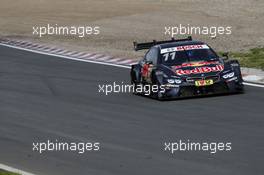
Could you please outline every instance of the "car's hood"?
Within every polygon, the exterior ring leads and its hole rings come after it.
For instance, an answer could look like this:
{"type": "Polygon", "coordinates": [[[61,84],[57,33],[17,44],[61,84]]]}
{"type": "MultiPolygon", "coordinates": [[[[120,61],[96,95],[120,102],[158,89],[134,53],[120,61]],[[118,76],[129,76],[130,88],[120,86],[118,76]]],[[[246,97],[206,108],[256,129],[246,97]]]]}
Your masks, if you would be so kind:
{"type": "Polygon", "coordinates": [[[222,71],[224,70],[224,65],[219,62],[220,61],[203,61],[201,62],[192,62],[184,63],[180,65],[176,65],[168,67],[167,68],[169,69],[178,76],[190,76],[195,77],[206,76],[210,76],[217,75],[222,71]]]}

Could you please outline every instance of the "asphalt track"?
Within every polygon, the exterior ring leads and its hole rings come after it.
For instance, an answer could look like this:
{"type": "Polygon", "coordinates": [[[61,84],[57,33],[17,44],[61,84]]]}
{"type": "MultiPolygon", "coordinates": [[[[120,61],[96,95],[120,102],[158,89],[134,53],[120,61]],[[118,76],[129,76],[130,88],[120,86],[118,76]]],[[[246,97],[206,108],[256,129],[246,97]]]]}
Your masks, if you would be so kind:
{"type": "Polygon", "coordinates": [[[263,175],[264,169],[263,163],[264,159],[264,117],[263,112],[264,88],[246,86],[246,94],[161,102],[146,98],[125,93],[106,96],[98,92],[98,84],[117,82],[128,82],[129,70],[116,67],[86,63],[32,53],[0,46],[0,162],[17,168],[41,175],[168,175],[172,174],[187,175],[263,175]],[[82,154],[67,152],[52,152],[41,154],[32,151],[32,142],[43,141],[55,139],[72,142],[99,141],[101,145],[101,151],[82,154]],[[189,139],[193,141],[220,141],[232,142],[232,151],[213,154],[206,152],[177,152],[173,155],[164,151],[164,142],[174,142],[189,139]]]}

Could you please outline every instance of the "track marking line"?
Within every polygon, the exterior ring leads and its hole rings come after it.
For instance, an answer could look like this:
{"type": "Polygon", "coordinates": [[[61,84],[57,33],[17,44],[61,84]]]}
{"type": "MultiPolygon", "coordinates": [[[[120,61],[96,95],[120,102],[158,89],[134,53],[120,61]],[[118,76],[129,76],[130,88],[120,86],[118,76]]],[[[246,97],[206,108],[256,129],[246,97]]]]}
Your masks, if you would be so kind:
{"type": "MultiPolygon", "coordinates": [[[[52,56],[56,57],[63,58],[76,61],[91,63],[103,65],[118,67],[123,68],[130,69],[130,66],[122,65],[111,63],[97,61],[85,59],[75,58],[68,56],[61,55],[50,53],[43,52],[41,51],[33,50],[25,48],[23,48],[6,44],[2,43],[0,43],[0,46],[5,46],[7,47],[16,49],[30,52],[45,55],[52,56]]],[[[264,85],[251,83],[245,82],[243,82],[243,84],[248,86],[259,87],[264,88],[264,85]]],[[[100,54],[97,55],[97,54],[92,57],[98,57],[100,54]]]]}
{"type": "Polygon", "coordinates": [[[15,168],[14,168],[10,166],[5,165],[0,163],[0,169],[2,169],[10,172],[17,173],[23,175],[37,175],[32,173],[31,173],[15,168]]]}
{"type": "Polygon", "coordinates": [[[244,85],[251,86],[264,88],[264,85],[251,83],[247,82],[243,82],[244,85]]]}
{"type": "Polygon", "coordinates": [[[34,53],[38,53],[39,54],[52,56],[56,57],[63,58],[71,60],[79,61],[83,62],[92,63],[98,64],[111,66],[125,68],[129,69],[130,67],[131,66],[120,65],[112,63],[108,63],[102,62],[91,60],[86,60],[75,58],[73,58],[69,56],[58,55],[56,54],[48,53],[40,51],[33,50],[24,48],[17,47],[15,46],[11,46],[6,44],[0,43],[1,46],[4,46],[16,49],[30,52],[34,53]]]}

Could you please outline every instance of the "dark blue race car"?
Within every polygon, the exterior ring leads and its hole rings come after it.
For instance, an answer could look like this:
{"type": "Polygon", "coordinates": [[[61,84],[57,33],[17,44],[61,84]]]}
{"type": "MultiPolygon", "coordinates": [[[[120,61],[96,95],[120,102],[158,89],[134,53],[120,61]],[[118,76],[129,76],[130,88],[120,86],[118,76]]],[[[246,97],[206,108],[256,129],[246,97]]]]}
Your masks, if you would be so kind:
{"type": "Polygon", "coordinates": [[[136,51],[146,49],[148,50],[143,59],[131,67],[131,83],[136,87],[140,85],[144,86],[148,85],[149,88],[156,85],[155,91],[151,92],[150,96],[160,99],[175,98],[214,94],[223,93],[230,93],[243,92],[243,80],[241,74],[240,66],[237,60],[228,60],[228,54],[223,54],[223,58],[219,57],[213,49],[204,42],[192,40],[192,37],[187,37],[189,38],[177,40],[173,39],[166,41],[156,41],[145,43],[140,43],[134,42],[134,48],[136,51]]]}

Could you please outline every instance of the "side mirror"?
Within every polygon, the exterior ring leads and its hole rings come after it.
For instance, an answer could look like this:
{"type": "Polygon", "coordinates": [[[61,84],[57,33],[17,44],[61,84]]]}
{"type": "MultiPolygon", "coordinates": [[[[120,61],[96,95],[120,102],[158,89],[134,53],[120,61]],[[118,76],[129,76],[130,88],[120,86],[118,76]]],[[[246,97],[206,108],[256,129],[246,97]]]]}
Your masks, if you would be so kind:
{"type": "Polygon", "coordinates": [[[223,60],[228,60],[229,58],[229,52],[226,52],[221,55],[224,57],[223,60]]]}
{"type": "Polygon", "coordinates": [[[153,62],[151,61],[147,61],[144,63],[149,64],[153,64],[153,62]]]}

